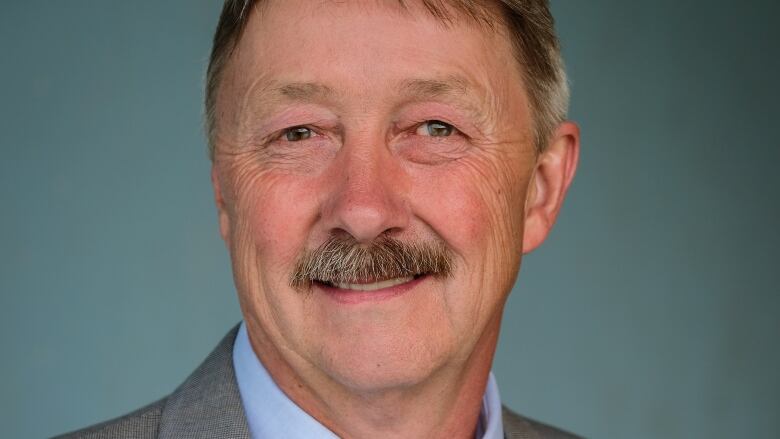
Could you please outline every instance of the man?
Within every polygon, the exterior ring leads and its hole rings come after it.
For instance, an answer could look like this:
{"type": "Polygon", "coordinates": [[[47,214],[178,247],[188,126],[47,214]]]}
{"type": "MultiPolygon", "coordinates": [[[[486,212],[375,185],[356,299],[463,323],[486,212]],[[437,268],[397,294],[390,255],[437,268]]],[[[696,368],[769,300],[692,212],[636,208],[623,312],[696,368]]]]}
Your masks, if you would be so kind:
{"type": "Polygon", "coordinates": [[[495,380],[490,373],[504,304],[516,277],[522,256],[539,246],[553,225],[577,165],[579,134],[576,125],[565,121],[568,93],[547,0],[484,1],[386,1],[227,0],[219,23],[209,67],[206,102],[214,189],[221,234],[229,250],[244,320],[172,395],[124,417],[67,436],[85,438],[273,438],[322,437],[375,438],[540,438],[572,436],[502,409],[495,380]]]}

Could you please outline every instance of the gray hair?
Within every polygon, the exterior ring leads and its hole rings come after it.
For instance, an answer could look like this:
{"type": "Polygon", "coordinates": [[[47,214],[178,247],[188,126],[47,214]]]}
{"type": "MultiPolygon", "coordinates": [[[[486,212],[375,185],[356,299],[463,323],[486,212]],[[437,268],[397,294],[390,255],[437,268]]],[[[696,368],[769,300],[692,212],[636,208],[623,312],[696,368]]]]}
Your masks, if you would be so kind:
{"type": "Polygon", "coordinates": [[[332,286],[341,283],[352,283],[429,275],[444,277],[451,275],[454,265],[452,253],[442,240],[404,242],[383,233],[368,246],[361,245],[352,235],[344,234],[333,236],[315,250],[307,252],[298,260],[289,282],[292,287],[305,292],[313,282],[321,282],[332,286]]]}

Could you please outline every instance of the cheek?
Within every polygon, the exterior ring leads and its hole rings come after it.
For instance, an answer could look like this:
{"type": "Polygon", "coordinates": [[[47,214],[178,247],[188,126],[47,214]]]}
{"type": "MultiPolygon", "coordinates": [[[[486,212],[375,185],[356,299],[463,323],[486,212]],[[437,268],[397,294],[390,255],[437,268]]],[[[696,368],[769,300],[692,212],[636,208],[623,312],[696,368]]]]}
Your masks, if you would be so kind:
{"type": "Polygon", "coordinates": [[[242,168],[234,168],[231,175],[232,195],[230,214],[231,226],[231,237],[230,250],[235,281],[243,314],[277,344],[292,345],[301,343],[290,338],[299,333],[294,330],[305,318],[306,311],[301,305],[298,294],[288,287],[290,273],[304,246],[310,225],[317,216],[311,196],[314,192],[300,176],[267,171],[247,166],[242,168]]]}
{"type": "MultiPolygon", "coordinates": [[[[467,264],[486,263],[495,258],[505,259],[521,252],[524,201],[528,180],[520,166],[515,167],[505,161],[479,159],[461,160],[455,165],[440,168],[432,173],[416,176],[415,190],[411,198],[420,217],[456,251],[467,264]]],[[[509,264],[514,261],[496,261],[509,264]]]]}
{"type": "Polygon", "coordinates": [[[473,339],[480,336],[485,327],[500,311],[516,277],[522,251],[522,215],[527,179],[521,178],[519,173],[511,173],[512,166],[504,165],[499,161],[474,161],[459,161],[458,165],[437,170],[436,175],[418,176],[414,185],[413,203],[416,207],[415,214],[445,240],[456,254],[456,272],[451,281],[447,283],[444,298],[449,317],[458,339],[473,339]]]}
{"type": "Polygon", "coordinates": [[[314,202],[311,198],[312,193],[301,179],[288,174],[257,171],[250,171],[235,178],[235,208],[232,214],[232,238],[235,242],[234,249],[245,256],[233,263],[248,264],[253,263],[265,281],[277,282],[286,282],[289,270],[302,250],[306,234],[307,225],[311,223],[314,202]]]}

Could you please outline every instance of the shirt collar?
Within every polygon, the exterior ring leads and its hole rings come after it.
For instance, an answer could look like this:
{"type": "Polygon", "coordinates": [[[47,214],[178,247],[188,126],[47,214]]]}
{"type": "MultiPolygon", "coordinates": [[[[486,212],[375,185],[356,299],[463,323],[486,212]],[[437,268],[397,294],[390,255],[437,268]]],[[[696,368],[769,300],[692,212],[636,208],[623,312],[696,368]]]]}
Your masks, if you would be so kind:
{"type": "MultiPolygon", "coordinates": [[[[338,439],[336,435],[299,407],[279,389],[252,349],[244,323],[242,322],[234,344],[233,361],[237,383],[252,439],[277,438],[299,438],[338,439]]],[[[503,439],[502,413],[500,397],[495,379],[491,371],[482,403],[482,409],[477,429],[476,439],[503,439]]]]}

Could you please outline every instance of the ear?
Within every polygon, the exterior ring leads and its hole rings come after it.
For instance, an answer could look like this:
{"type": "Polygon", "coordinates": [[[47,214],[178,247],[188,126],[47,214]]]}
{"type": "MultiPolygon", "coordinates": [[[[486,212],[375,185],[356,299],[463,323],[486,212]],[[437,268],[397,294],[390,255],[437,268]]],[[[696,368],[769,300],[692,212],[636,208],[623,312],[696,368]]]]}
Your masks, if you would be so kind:
{"type": "Polygon", "coordinates": [[[220,178],[216,163],[213,163],[211,170],[211,180],[214,192],[215,202],[217,208],[220,234],[224,242],[229,246],[230,226],[229,217],[224,195],[223,194],[220,182],[220,178]]]}
{"type": "Polygon", "coordinates": [[[579,128],[572,122],[564,122],[558,126],[547,147],[539,156],[530,181],[526,202],[523,244],[523,253],[528,253],[534,250],[545,240],[555,221],[576,170],[579,154],[579,128]]]}

